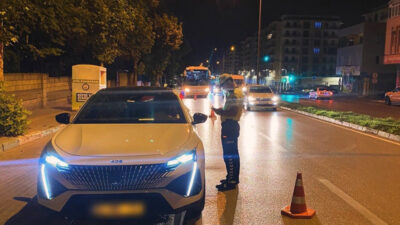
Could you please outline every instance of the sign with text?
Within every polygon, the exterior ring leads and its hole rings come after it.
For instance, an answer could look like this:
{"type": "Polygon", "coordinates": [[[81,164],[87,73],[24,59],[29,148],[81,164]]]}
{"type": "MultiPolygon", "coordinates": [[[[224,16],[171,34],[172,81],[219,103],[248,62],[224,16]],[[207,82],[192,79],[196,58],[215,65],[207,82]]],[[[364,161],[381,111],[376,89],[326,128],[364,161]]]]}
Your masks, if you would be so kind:
{"type": "Polygon", "coordinates": [[[79,110],[83,105],[90,97],[90,96],[94,94],[101,89],[106,88],[106,68],[100,66],[92,65],[76,65],[72,67],[72,110],[79,110]]]}

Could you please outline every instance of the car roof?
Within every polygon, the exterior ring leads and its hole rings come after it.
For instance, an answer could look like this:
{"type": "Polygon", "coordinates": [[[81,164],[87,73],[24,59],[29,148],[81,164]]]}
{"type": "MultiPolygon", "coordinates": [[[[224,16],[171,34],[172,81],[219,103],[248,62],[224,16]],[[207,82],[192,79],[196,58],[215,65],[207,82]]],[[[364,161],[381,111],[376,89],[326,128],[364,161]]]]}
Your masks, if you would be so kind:
{"type": "Polygon", "coordinates": [[[173,93],[172,89],[171,88],[157,87],[149,87],[140,86],[136,87],[116,87],[103,89],[98,92],[105,93],[125,92],[168,92],[173,93]]]}

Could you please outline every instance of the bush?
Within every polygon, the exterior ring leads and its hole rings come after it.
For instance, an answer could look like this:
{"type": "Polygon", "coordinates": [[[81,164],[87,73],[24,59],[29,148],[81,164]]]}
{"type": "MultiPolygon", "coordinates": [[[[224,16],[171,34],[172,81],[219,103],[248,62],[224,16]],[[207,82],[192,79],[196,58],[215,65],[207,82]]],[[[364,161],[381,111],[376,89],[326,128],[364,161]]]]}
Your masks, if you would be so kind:
{"type": "Polygon", "coordinates": [[[297,103],[292,103],[283,102],[281,105],[289,108],[310,113],[335,119],[337,120],[351,123],[378,130],[379,130],[393,134],[400,135],[400,120],[396,120],[392,118],[380,118],[372,117],[368,115],[359,114],[352,112],[347,112],[330,110],[309,106],[303,106],[297,103]]]}
{"type": "Polygon", "coordinates": [[[14,95],[9,94],[5,91],[3,83],[0,82],[0,136],[15,136],[22,135],[27,130],[28,124],[28,120],[27,118],[30,112],[23,108],[21,100],[17,100],[14,95]]]}

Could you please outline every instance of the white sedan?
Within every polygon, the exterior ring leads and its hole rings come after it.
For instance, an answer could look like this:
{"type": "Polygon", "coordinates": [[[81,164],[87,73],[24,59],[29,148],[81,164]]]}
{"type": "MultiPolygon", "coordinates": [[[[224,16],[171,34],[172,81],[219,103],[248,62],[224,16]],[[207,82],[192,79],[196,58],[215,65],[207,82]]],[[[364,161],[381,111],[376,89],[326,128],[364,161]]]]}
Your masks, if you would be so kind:
{"type": "Polygon", "coordinates": [[[203,211],[205,200],[205,168],[203,144],[196,132],[196,124],[205,122],[208,116],[196,113],[192,118],[180,99],[171,89],[143,88],[115,88],[102,90],[92,96],[71,122],[68,113],[57,115],[56,121],[68,125],[56,134],[44,149],[39,160],[38,190],[38,203],[55,211],[81,216],[111,219],[146,217],[155,214],[159,215],[179,213],[186,210],[191,215],[196,217],[203,211]]]}

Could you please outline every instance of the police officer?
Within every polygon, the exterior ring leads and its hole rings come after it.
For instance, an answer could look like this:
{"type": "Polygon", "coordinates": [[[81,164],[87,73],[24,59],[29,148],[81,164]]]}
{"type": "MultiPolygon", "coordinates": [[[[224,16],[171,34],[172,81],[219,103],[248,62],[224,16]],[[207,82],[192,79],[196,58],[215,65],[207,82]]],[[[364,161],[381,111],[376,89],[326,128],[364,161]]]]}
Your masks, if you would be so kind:
{"type": "Polygon", "coordinates": [[[223,150],[223,154],[226,167],[227,173],[226,179],[220,181],[222,183],[216,186],[219,191],[225,191],[235,189],[239,182],[240,162],[239,154],[238,149],[238,139],[240,131],[240,127],[238,122],[242,114],[243,99],[243,95],[240,90],[235,88],[235,84],[232,77],[229,75],[224,74],[220,76],[220,85],[222,89],[226,92],[226,101],[224,107],[217,109],[213,107],[214,112],[221,117],[221,124],[222,128],[221,133],[221,137],[223,150]]]}

